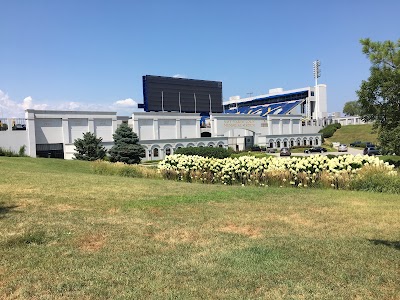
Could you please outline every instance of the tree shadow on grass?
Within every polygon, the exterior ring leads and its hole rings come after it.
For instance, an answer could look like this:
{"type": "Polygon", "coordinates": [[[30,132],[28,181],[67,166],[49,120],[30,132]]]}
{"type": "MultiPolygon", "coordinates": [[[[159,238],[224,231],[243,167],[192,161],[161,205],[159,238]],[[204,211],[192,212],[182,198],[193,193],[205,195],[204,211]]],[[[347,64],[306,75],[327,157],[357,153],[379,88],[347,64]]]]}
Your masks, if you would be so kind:
{"type": "Polygon", "coordinates": [[[15,205],[5,205],[5,203],[4,202],[0,202],[0,219],[5,217],[6,215],[7,214],[13,212],[19,206],[15,205]]]}
{"type": "Polygon", "coordinates": [[[384,245],[393,248],[397,250],[400,250],[400,241],[394,241],[382,240],[372,239],[368,239],[368,241],[376,245],[384,245]]]}

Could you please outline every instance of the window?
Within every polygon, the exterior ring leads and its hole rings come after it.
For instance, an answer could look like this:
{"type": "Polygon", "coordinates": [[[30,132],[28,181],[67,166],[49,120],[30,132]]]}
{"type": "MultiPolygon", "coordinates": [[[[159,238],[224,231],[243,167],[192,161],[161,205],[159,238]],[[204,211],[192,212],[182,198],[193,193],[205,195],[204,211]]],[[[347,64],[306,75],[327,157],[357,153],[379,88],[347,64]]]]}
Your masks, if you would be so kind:
{"type": "Polygon", "coordinates": [[[273,142],[270,142],[269,144],[269,148],[273,148],[273,142]]]}
{"type": "Polygon", "coordinates": [[[318,139],[315,140],[315,145],[318,145],[319,143],[318,139]]]}
{"type": "Polygon", "coordinates": [[[307,140],[305,138],[303,141],[303,145],[306,146],[307,144],[307,140]]]}
{"type": "Polygon", "coordinates": [[[291,147],[295,146],[294,145],[294,141],[293,140],[291,141],[290,142],[291,147]]]}
{"type": "Polygon", "coordinates": [[[311,91],[311,96],[314,96],[314,91],[311,91]]]}
{"type": "Polygon", "coordinates": [[[297,140],[297,146],[301,146],[301,141],[299,140],[297,140]]]}
{"type": "Polygon", "coordinates": [[[159,149],[158,148],[154,148],[153,151],[153,157],[159,157],[159,149]]]}
{"type": "Polygon", "coordinates": [[[166,156],[171,155],[171,147],[170,149],[169,147],[165,149],[165,154],[166,156]]]}
{"type": "Polygon", "coordinates": [[[310,141],[310,145],[311,147],[313,143],[311,139],[310,141]]]}
{"type": "Polygon", "coordinates": [[[287,145],[287,141],[284,141],[284,146],[286,149],[287,145]]]}
{"type": "Polygon", "coordinates": [[[218,146],[221,148],[223,148],[223,145],[221,144],[218,146]]]}
{"type": "Polygon", "coordinates": [[[279,149],[281,144],[280,141],[277,141],[277,146],[279,149]]]}

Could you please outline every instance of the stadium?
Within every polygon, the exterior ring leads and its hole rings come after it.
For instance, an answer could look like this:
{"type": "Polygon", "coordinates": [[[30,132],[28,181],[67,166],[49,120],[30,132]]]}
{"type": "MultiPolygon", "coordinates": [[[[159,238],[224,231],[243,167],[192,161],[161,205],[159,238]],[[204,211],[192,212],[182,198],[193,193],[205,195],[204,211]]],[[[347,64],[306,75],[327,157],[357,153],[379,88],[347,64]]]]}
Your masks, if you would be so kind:
{"type": "Polygon", "coordinates": [[[143,77],[143,104],[139,105],[143,112],[133,112],[131,116],[117,116],[117,112],[26,110],[24,119],[1,119],[0,132],[0,147],[17,152],[21,146],[26,146],[26,153],[32,157],[47,157],[72,159],[74,154],[74,139],[81,138],[84,132],[91,132],[102,138],[105,147],[110,148],[113,144],[112,136],[120,123],[128,123],[138,135],[140,144],[147,150],[145,160],[159,160],[172,153],[180,147],[230,147],[237,151],[249,149],[256,145],[262,147],[278,149],[284,147],[321,145],[321,136],[318,132],[324,125],[335,121],[328,117],[326,85],[322,84],[316,86],[289,90],[285,91],[281,88],[270,89],[268,93],[252,97],[242,98],[234,96],[223,102],[222,82],[148,75],[143,77]]]}

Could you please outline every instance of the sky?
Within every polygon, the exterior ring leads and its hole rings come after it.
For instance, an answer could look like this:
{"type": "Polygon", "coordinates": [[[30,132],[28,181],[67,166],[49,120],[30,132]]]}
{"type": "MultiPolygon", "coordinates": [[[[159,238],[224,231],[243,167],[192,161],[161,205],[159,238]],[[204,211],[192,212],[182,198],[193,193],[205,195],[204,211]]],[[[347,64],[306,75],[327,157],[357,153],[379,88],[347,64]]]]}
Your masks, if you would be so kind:
{"type": "Polygon", "coordinates": [[[309,1],[305,0],[267,1],[206,0],[198,1],[143,1],[61,0],[57,1],[35,0],[0,0],[0,117],[20,117],[27,108],[44,109],[117,111],[121,115],[128,115],[137,109],[137,103],[143,103],[142,75],[175,76],[196,79],[222,81],[224,101],[235,95],[243,97],[267,93],[271,88],[295,89],[314,85],[312,62],[318,58],[321,62],[321,75],[319,82],[327,85],[329,112],[342,111],[345,102],[358,99],[356,93],[362,81],[368,79],[370,63],[362,51],[359,39],[370,37],[373,41],[396,40],[400,39],[400,0],[363,0],[309,1]]]}

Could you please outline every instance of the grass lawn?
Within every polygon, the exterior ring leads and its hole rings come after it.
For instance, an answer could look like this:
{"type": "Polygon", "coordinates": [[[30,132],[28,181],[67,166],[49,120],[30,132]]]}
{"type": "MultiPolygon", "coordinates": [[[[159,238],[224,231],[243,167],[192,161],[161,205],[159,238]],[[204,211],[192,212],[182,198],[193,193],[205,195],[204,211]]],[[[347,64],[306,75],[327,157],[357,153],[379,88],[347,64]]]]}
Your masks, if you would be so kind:
{"type": "Polygon", "coordinates": [[[348,145],[353,142],[356,141],[377,143],[377,132],[372,129],[372,124],[363,124],[359,125],[349,125],[343,126],[335,132],[333,136],[325,140],[327,144],[334,142],[338,142],[342,144],[346,144],[348,145]]]}
{"type": "Polygon", "coordinates": [[[49,159],[11,158],[0,157],[1,182],[0,187],[0,298],[5,299],[301,299],[400,299],[400,201],[397,195],[330,190],[290,189],[191,184],[170,181],[103,176],[91,174],[90,163],[49,159]]]}

